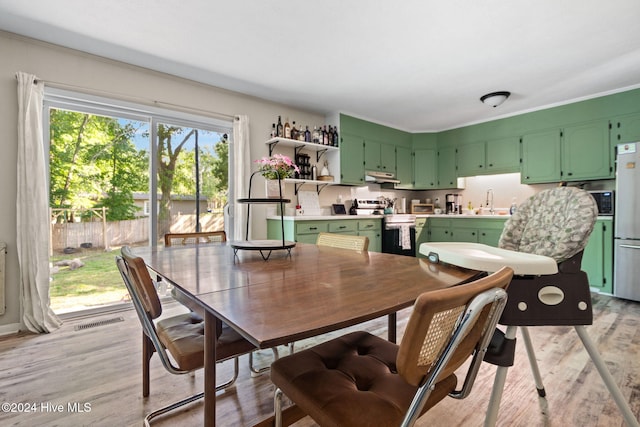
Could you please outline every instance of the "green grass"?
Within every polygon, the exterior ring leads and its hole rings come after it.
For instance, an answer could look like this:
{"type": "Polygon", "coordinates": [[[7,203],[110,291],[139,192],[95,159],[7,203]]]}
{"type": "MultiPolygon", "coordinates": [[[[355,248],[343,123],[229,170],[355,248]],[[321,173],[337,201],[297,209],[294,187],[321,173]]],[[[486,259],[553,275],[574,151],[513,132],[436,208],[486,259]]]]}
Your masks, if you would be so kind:
{"type": "Polygon", "coordinates": [[[119,253],[119,249],[108,251],[100,249],[83,249],[76,253],[67,255],[56,255],[51,258],[52,265],[61,260],[69,260],[77,258],[83,262],[84,266],[73,271],[66,267],[59,267],[59,271],[51,275],[50,292],[51,306],[53,310],[57,314],[121,302],[128,301],[129,296],[115,263],[115,256],[119,253]]]}

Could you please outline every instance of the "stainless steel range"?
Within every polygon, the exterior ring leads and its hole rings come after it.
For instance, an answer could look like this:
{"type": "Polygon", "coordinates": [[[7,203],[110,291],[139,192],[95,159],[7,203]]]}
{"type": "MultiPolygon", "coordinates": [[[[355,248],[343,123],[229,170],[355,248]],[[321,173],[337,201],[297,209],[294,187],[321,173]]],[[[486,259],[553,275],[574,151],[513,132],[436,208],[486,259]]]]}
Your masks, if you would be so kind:
{"type": "Polygon", "coordinates": [[[410,256],[415,256],[415,227],[416,219],[415,215],[407,214],[384,215],[383,227],[382,252],[410,256]]]}

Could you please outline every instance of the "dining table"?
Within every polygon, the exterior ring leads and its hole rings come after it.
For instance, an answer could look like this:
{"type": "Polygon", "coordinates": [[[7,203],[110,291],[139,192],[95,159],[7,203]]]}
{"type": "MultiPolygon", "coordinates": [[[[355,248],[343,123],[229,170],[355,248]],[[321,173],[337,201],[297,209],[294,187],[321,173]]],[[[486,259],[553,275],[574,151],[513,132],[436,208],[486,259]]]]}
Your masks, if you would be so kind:
{"type": "Polygon", "coordinates": [[[134,253],[142,258],[150,270],[172,285],[181,298],[197,305],[204,311],[205,364],[204,369],[204,426],[216,426],[216,393],[215,389],[216,367],[216,319],[220,319],[261,350],[316,336],[385,316],[389,316],[389,339],[395,341],[395,315],[399,310],[412,306],[417,297],[425,292],[457,285],[476,279],[482,272],[440,263],[431,263],[427,259],[373,252],[365,252],[299,243],[290,251],[275,251],[267,261],[256,251],[235,251],[230,243],[165,247],[133,247],[134,253]]]}

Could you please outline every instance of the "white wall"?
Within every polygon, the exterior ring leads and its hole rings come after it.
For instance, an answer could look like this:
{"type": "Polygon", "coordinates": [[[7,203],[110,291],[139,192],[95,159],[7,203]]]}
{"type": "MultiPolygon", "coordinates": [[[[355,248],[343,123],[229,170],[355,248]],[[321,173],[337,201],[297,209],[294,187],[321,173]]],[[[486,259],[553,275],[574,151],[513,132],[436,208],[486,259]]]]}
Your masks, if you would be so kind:
{"type": "MultiPolygon", "coordinates": [[[[54,82],[75,90],[151,105],[156,101],[227,115],[247,114],[250,119],[251,147],[251,158],[259,158],[268,154],[267,146],[263,143],[268,137],[273,122],[281,115],[305,124],[324,124],[324,115],[296,109],[164,74],[67,49],[0,31],[0,145],[2,152],[0,159],[0,241],[7,242],[6,291],[7,311],[0,318],[0,334],[15,330],[20,320],[18,273],[18,264],[16,252],[16,217],[17,105],[17,82],[14,73],[22,71],[34,74],[46,82],[54,82]]],[[[259,212],[254,212],[252,224],[254,238],[266,237],[266,224],[259,212]]]]}

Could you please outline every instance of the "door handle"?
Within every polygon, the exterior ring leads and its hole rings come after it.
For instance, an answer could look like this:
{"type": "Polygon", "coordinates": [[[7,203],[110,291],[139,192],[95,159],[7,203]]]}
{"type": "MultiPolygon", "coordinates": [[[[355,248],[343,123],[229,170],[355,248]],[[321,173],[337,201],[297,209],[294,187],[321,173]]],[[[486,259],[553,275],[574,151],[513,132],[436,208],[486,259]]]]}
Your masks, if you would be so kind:
{"type": "Polygon", "coordinates": [[[620,247],[623,248],[636,249],[640,249],[640,246],[633,245],[629,245],[621,244],[620,247]]]}

